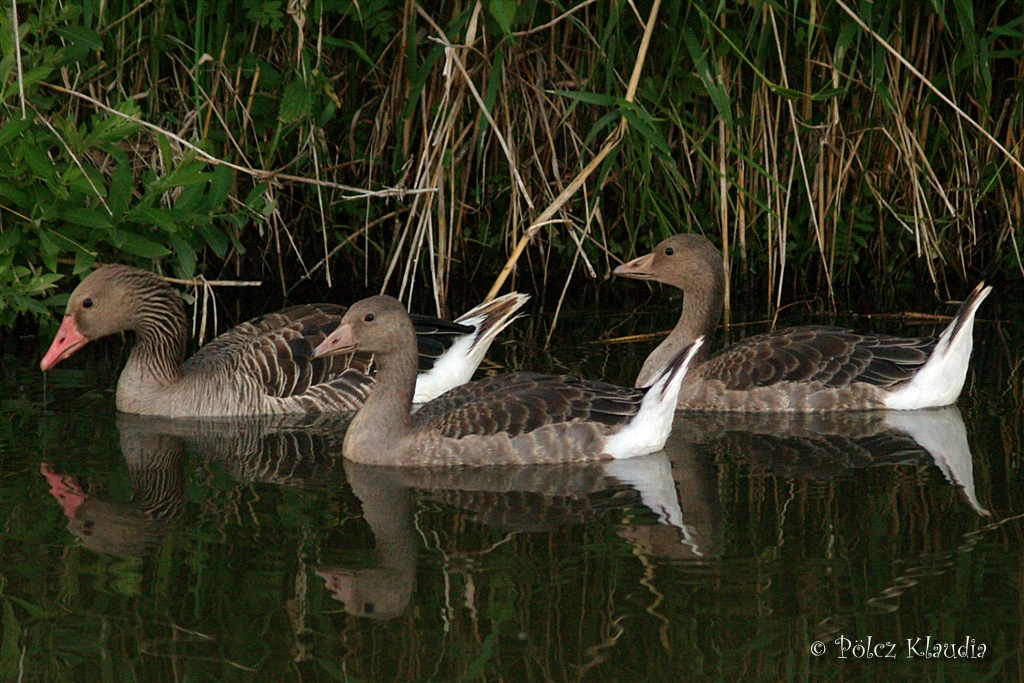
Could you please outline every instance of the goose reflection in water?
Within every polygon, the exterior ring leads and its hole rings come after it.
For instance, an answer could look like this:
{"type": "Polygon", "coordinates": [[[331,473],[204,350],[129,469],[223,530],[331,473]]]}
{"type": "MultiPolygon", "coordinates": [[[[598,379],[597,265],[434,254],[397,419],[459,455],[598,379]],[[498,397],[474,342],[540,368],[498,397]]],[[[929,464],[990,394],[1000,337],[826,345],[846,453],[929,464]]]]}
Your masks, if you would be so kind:
{"type": "Polygon", "coordinates": [[[759,415],[679,413],[664,452],[636,459],[583,465],[475,468],[393,468],[345,463],[345,473],[377,542],[373,566],[360,568],[322,567],[316,572],[350,614],[381,620],[393,618],[405,611],[414,590],[419,541],[413,525],[410,495],[414,490],[421,500],[434,500],[469,512],[476,522],[516,532],[547,531],[561,525],[589,523],[603,510],[631,511],[643,505],[656,513],[659,524],[623,524],[618,533],[642,555],[701,563],[713,561],[722,554],[725,517],[719,497],[718,467],[725,462],[740,463],[756,471],[788,478],[834,480],[866,467],[936,465],[976,513],[988,515],[975,495],[972,457],[960,411],[953,406],[934,410],[849,413],[822,415],[759,415]]]}
{"type": "Polygon", "coordinates": [[[973,474],[973,460],[962,415],[956,405],[940,408],[910,411],[880,411],[795,415],[766,414],[756,415],[709,413],[678,415],[669,447],[701,452],[729,462],[749,465],[752,470],[797,479],[834,479],[864,468],[887,466],[935,464],[950,484],[956,486],[967,504],[982,516],[990,514],[977,500],[973,474]]]}
{"type": "Polygon", "coordinates": [[[329,455],[338,450],[349,416],[313,416],[261,418],[179,419],[118,413],[116,418],[120,447],[133,493],[129,502],[108,500],[102,495],[87,490],[73,477],[61,474],[49,463],[43,463],[40,470],[69,520],[68,527],[84,546],[98,552],[120,556],[144,556],[159,547],[168,531],[185,511],[185,460],[187,452],[194,452],[202,460],[216,463],[239,484],[259,483],[322,489],[343,480],[339,459],[329,455]]]}
{"type": "Polygon", "coordinates": [[[956,406],[936,410],[787,416],[680,413],[665,451],[633,460],[576,465],[464,468],[391,468],[348,463],[339,456],[345,421],[312,417],[295,420],[181,420],[119,415],[117,422],[122,453],[134,493],[130,502],[114,502],[88,490],[44,463],[43,474],[82,545],[102,553],[126,556],[152,553],[185,509],[185,453],[192,450],[202,459],[217,461],[236,481],[311,488],[336,487],[347,479],[377,543],[371,567],[320,566],[315,572],[350,614],[384,620],[404,612],[414,591],[419,540],[412,521],[416,501],[430,501],[467,511],[477,522],[513,532],[542,532],[569,524],[586,524],[608,511],[619,511],[625,521],[619,532],[641,555],[697,562],[713,561],[723,553],[725,516],[718,491],[720,467],[727,463],[750,467],[752,472],[796,479],[833,480],[868,467],[935,464],[976,513],[988,514],[975,494],[972,459],[963,420],[956,406]],[[654,511],[658,523],[633,523],[643,507],[654,511]]]}
{"type": "Polygon", "coordinates": [[[133,493],[130,502],[111,501],[88,491],[72,477],[59,474],[49,462],[41,464],[41,472],[49,485],[51,493],[60,504],[69,521],[68,528],[85,547],[101,553],[125,557],[146,555],[159,547],[172,522],[184,511],[184,448],[180,438],[147,429],[142,426],[147,420],[119,413],[117,422],[121,452],[124,459],[133,493]]]}
{"type": "Polygon", "coordinates": [[[415,587],[419,542],[413,524],[413,500],[435,502],[467,512],[474,522],[515,533],[547,533],[561,526],[586,524],[612,510],[632,512],[641,506],[649,508],[678,542],[690,542],[671,476],[671,466],[663,452],[620,461],[549,465],[434,468],[385,467],[345,462],[345,477],[362,505],[363,517],[374,534],[376,546],[371,567],[356,568],[339,566],[322,567],[316,571],[334,597],[343,603],[348,614],[380,620],[392,619],[405,611],[415,587]]]}
{"type": "Polygon", "coordinates": [[[979,515],[988,516],[989,512],[978,500],[974,485],[973,461],[961,412],[956,406],[912,411],[875,411],[805,414],[750,414],[715,412],[678,412],[665,451],[672,464],[672,476],[679,495],[684,530],[691,543],[682,543],[665,527],[642,525],[625,527],[619,534],[637,547],[638,551],[655,558],[694,561],[712,560],[721,553],[724,514],[718,492],[719,467],[729,464],[749,468],[751,472],[789,479],[828,481],[847,477],[858,470],[877,467],[935,465],[947,481],[958,489],[964,501],[979,515]]]}

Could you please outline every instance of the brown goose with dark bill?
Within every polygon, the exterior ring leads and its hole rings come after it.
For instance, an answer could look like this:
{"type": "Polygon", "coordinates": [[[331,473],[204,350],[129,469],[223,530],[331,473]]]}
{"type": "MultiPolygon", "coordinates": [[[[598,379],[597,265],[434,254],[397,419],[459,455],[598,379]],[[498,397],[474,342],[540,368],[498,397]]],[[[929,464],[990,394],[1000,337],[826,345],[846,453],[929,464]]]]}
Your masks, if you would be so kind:
{"type": "Polygon", "coordinates": [[[648,389],[631,389],[570,377],[522,373],[492,377],[455,388],[411,414],[417,362],[414,329],[407,313],[398,301],[385,295],[362,300],[351,307],[336,330],[315,350],[315,355],[358,351],[373,354],[378,367],[376,388],[353,419],[344,439],[343,454],[352,461],[381,465],[432,466],[553,463],[633,457],[660,450],[670,432],[679,386],[702,340],[696,340],[669,360],[648,389]]]}
{"type": "MultiPolygon", "coordinates": [[[[792,327],[746,338],[711,356],[705,348],[700,351],[680,390],[678,408],[688,410],[742,411],[753,412],[783,411],[802,412],[878,409],[913,409],[944,406],[955,403],[963,387],[973,344],[972,335],[976,311],[991,289],[980,282],[939,337],[906,338],[823,326],[792,327]]],[[[617,267],[614,274],[631,278],[661,282],[684,290],[683,314],[669,336],[647,357],[636,384],[645,387],[669,359],[697,337],[710,337],[718,326],[724,304],[725,276],[721,253],[702,235],[684,234],[665,239],[653,252],[617,267]]]]}

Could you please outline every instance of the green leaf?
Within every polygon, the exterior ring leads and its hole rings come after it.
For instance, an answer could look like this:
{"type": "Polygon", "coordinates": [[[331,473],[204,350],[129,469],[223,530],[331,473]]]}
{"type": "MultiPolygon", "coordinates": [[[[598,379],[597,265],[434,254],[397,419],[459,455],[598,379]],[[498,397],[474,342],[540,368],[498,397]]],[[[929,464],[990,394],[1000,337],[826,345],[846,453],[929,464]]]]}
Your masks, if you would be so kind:
{"type": "Polygon", "coordinates": [[[417,106],[425,84],[438,61],[445,55],[443,46],[437,45],[428,52],[426,58],[421,62],[416,61],[414,53],[408,67],[408,90],[410,94],[402,111],[402,118],[406,119],[413,116],[417,106]]]}
{"type": "Polygon", "coordinates": [[[197,225],[197,230],[217,256],[223,259],[226,255],[229,245],[227,237],[220,229],[213,225],[209,224],[197,225]]]}
{"type": "Polygon", "coordinates": [[[86,227],[95,228],[101,228],[105,229],[110,227],[111,223],[109,215],[104,211],[87,208],[67,208],[62,211],[60,215],[63,220],[69,223],[86,227]]]}
{"type": "Polygon", "coordinates": [[[57,27],[56,32],[63,37],[72,42],[83,44],[90,49],[99,50],[103,49],[103,42],[101,36],[94,30],[80,25],[57,27]]]}
{"type": "Polygon", "coordinates": [[[51,66],[37,66],[25,73],[22,80],[23,85],[26,90],[32,86],[49,78],[53,70],[51,66]]]}
{"type": "Polygon", "coordinates": [[[599,119],[589,130],[584,141],[584,146],[589,148],[603,131],[613,126],[619,122],[621,115],[619,111],[610,111],[599,119]]]}
{"type": "MultiPolygon", "coordinates": [[[[484,93],[484,108],[493,114],[505,72],[505,57],[506,51],[503,45],[499,45],[495,50],[491,63],[490,75],[484,93]]],[[[490,124],[487,118],[482,118],[475,134],[478,153],[482,153],[483,147],[490,124]]]]}
{"type": "Polygon", "coordinates": [[[17,152],[25,161],[33,172],[39,177],[47,181],[54,180],[57,174],[56,169],[53,163],[50,159],[39,147],[34,144],[23,140],[17,147],[17,152]]]}
{"type": "Polygon", "coordinates": [[[205,163],[193,159],[183,162],[169,172],[163,177],[158,179],[150,185],[150,189],[160,194],[176,187],[181,187],[199,184],[206,182],[205,163]]]}
{"type": "Polygon", "coordinates": [[[266,217],[272,213],[274,207],[268,207],[268,202],[266,198],[266,192],[268,188],[267,183],[260,183],[253,187],[247,195],[244,201],[246,207],[256,214],[266,217]]]}
{"type": "Polygon", "coordinates": [[[0,130],[0,147],[4,147],[14,139],[19,136],[34,123],[29,119],[12,119],[5,124],[0,130]]]}
{"type": "Polygon", "coordinates": [[[515,18],[517,8],[517,4],[516,0],[490,0],[488,7],[490,13],[506,36],[511,34],[513,22],[515,18]]]}
{"type": "Polygon", "coordinates": [[[234,183],[234,173],[230,167],[223,165],[217,165],[211,174],[211,181],[209,195],[209,202],[211,211],[216,212],[221,211],[225,203],[234,183]]]}
{"type": "MultiPolygon", "coordinates": [[[[44,618],[50,614],[47,609],[40,605],[11,594],[9,594],[5,597],[15,605],[20,607],[28,613],[31,618],[36,619],[44,618]]],[[[53,282],[63,278],[62,276],[54,274],[44,276],[50,283],[47,287],[51,286],[53,282]]]]}
{"type": "MultiPolygon", "coordinates": [[[[847,89],[843,88],[834,88],[830,87],[822,90],[811,95],[810,98],[815,101],[821,101],[841,96],[847,94],[847,89]]],[[[804,94],[805,98],[808,95],[804,94]]]]}
{"type": "Polygon", "coordinates": [[[366,65],[372,68],[376,67],[375,62],[361,45],[353,41],[334,38],[327,36],[323,38],[324,45],[346,49],[348,49],[355,53],[366,65]]]}
{"type": "Polygon", "coordinates": [[[555,90],[554,93],[564,97],[586,103],[607,106],[616,106],[625,101],[614,96],[605,94],[590,92],[555,90]]]}
{"type": "Polygon", "coordinates": [[[286,88],[282,96],[279,112],[279,119],[284,123],[293,123],[309,115],[311,108],[312,96],[306,83],[300,78],[296,78],[286,88]]]}
{"type": "MultiPolygon", "coordinates": [[[[325,104],[316,116],[316,127],[324,127],[334,117],[338,110],[338,105],[336,100],[333,97],[328,99],[325,104]]],[[[324,93],[328,92],[328,87],[324,85],[324,93]]]]}
{"type": "Polygon", "coordinates": [[[72,193],[76,192],[88,195],[93,195],[102,197],[106,196],[105,178],[95,168],[87,167],[70,166],[63,174],[59,181],[72,193]]]}
{"type": "Polygon", "coordinates": [[[727,126],[731,128],[733,124],[730,99],[723,86],[712,72],[710,64],[695,35],[691,28],[684,28],[682,34],[697,73],[704,85],[712,101],[719,113],[725,120],[727,126]]]}
{"type": "MultiPolygon", "coordinates": [[[[202,215],[208,213],[205,198],[204,187],[200,185],[191,185],[180,192],[174,203],[175,210],[190,215],[202,215]]],[[[203,174],[207,176],[210,174],[203,174]]]]}
{"type": "Polygon", "coordinates": [[[1019,40],[1024,39],[1024,32],[1015,29],[1009,28],[1009,24],[1002,26],[997,26],[989,28],[989,32],[994,35],[1011,38],[1019,40]]]}
{"type": "MultiPolygon", "coordinates": [[[[97,114],[92,119],[93,127],[90,133],[84,138],[83,147],[89,147],[93,146],[102,147],[122,142],[130,135],[137,131],[141,127],[137,122],[115,114],[97,114]]],[[[119,105],[118,110],[126,109],[126,114],[137,117],[139,114],[137,105],[129,101],[128,106],[119,105]]]]}
{"type": "Polygon", "coordinates": [[[179,228],[178,224],[172,217],[170,211],[166,209],[143,206],[136,206],[127,213],[126,219],[139,224],[148,226],[153,225],[157,226],[169,233],[176,233],[179,228]]]}
{"type": "Polygon", "coordinates": [[[40,243],[40,252],[42,256],[45,267],[52,272],[56,272],[58,268],[57,257],[59,252],[59,248],[46,231],[41,230],[36,233],[40,243]]]}
{"type": "Polygon", "coordinates": [[[95,263],[96,259],[95,254],[89,252],[83,249],[78,249],[75,254],[75,261],[72,273],[76,275],[90,270],[95,263]]]}
{"type": "Polygon", "coordinates": [[[2,604],[2,619],[0,623],[2,627],[2,638],[0,638],[0,671],[8,680],[13,680],[18,672],[19,650],[18,646],[22,627],[15,614],[11,601],[4,597],[2,604]]]}
{"type": "Polygon", "coordinates": [[[630,124],[631,129],[635,130],[641,134],[643,138],[656,147],[665,158],[672,158],[672,152],[664,138],[660,135],[651,122],[635,111],[627,109],[623,109],[622,114],[630,124]]]}
{"type": "Polygon", "coordinates": [[[154,241],[140,235],[130,233],[126,233],[120,246],[121,249],[129,253],[146,258],[156,259],[161,258],[170,254],[170,250],[164,246],[154,241]]]}
{"type": "Polygon", "coordinates": [[[0,231],[0,253],[8,252],[10,250],[14,249],[22,240],[23,235],[21,231],[17,229],[6,228],[2,231],[0,231]]]}
{"type": "Polygon", "coordinates": [[[128,208],[130,202],[133,185],[132,173],[128,163],[122,162],[117,164],[110,176],[107,202],[110,209],[115,216],[122,216],[128,208]]]}
{"type": "Polygon", "coordinates": [[[174,155],[169,142],[166,136],[162,134],[157,135],[158,146],[160,150],[161,160],[165,168],[173,168],[174,160],[174,155]]]}
{"type": "Polygon", "coordinates": [[[17,206],[23,206],[29,203],[29,195],[26,193],[6,183],[0,183],[0,197],[8,200],[13,204],[17,206]]]}
{"type": "Polygon", "coordinates": [[[178,262],[178,271],[180,276],[184,278],[191,278],[195,276],[196,258],[196,252],[188,242],[181,236],[176,234],[170,236],[169,241],[178,262]]]}

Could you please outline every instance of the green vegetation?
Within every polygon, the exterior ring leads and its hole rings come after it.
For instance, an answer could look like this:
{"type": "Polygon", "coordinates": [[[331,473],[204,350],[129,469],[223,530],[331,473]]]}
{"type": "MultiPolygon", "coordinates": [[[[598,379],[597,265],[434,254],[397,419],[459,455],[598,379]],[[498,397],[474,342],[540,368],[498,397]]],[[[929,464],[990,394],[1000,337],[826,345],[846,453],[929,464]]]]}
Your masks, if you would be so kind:
{"type": "Polygon", "coordinates": [[[408,296],[411,290],[435,292],[439,302],[468,280],[494,280],[513,253],[526,290],[606,274],[609,266],[675,231],[702,230],[727,247],[734,282],[763,292],[768,307],[810,293],[831,301],[854,291],[904,292],[930,281],[936,293],[959,295],[981,276],[1018,279],[1023,271],[1017,230],[1024,196],[1018,134],[1024,124],[1019,78],[1024,61],[1024,6],[1020,3],[701,3],[553,2],[498,0],[477,3],[317,0],[292,7],[276,0],[203,0],[187,3],[16,0],[0,17],[0,327],[62,305],[63,279],[102,261],[134,262],[170,275],[270,279],[286,290],[307,277],[332,285],[346,277],[408,296]],[[534,238],[521,257],[515,247],[526,233],[534,238]]]}

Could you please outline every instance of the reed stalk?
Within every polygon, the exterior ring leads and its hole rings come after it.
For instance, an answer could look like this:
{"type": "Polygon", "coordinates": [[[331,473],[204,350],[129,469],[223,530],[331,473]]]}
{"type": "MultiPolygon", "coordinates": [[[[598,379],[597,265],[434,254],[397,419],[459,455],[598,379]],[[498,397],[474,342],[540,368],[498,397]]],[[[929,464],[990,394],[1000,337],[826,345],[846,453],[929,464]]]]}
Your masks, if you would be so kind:
{"type": "Polygon", "coordinates": [[[398,0],[281,5],[237,0],[205,1],[193,7],[114,1],[99,11],[21,0],[3,16],[4,83],[0,104],[4,193],[0,209],[8,258],[0,264],[0,292],[7,293],[0,324],[61,304],[45,298],[69,270],[81,273],[96,261],[127,260],[189,278],[199,273],[277,282],[283,298],[301,282],[389,291],[415,306],[445,312],[451,298],[471,298],[464,283],[493,282],[488,297],[508,285],[550,293],[553,304],[672,232],[700,230],[720,243],[732,287],[755,295],[769,311],[803,298],[830,308],[866,289],[894,296],[930,287],[940,299],[954,298],[981,276],[1018,280],[1024,273],[1018,234],[1024,193],[1019,134],[1024,115],[1018,84],[1024,65],[1020,3],[935,8],[907,2],[856,5],[843,2],[697,4],[667,0],[643,8],[627,2],[421,2],[398,0]]]}

